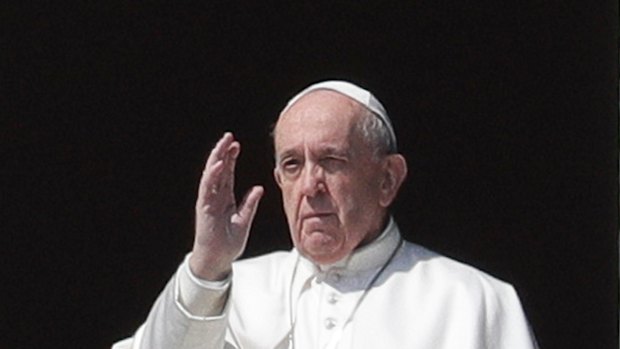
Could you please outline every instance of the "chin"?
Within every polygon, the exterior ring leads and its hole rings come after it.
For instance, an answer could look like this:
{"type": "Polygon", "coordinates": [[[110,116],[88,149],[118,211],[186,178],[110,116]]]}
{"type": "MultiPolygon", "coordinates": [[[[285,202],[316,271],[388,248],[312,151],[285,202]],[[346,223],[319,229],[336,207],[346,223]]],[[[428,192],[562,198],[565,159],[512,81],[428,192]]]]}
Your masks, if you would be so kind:
{"type": "Polygon", "coordinates": [[[318,229],[312,231],[302,230],[298,237],[299,239],[296,243],[297,249],[307,258],[314,262],[314,263],[323,265],[337,262],[348,255],[343,239],[338,239],[338,233],[328,230],[318,229]]]}

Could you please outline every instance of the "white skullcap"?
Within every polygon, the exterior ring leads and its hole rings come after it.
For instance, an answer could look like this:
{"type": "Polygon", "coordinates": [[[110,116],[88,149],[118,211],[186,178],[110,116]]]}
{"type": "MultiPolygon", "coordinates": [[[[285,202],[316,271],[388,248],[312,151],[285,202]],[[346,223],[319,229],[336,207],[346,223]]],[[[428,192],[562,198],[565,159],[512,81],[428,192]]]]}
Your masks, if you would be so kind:
{"type": "Polygon", "coordinates": [[[301,98],[311,92],[318,90],[330,90],[339,93],[356,101],[369,110],[380,119],[389,132],[390,152],[397,152],[397,145],[396,136],[390,119],[385,109],[379,100],[370,92],[350,82],[337,80],[328,80],[311,85],[300,92],[289,100],[281,115],[285,113],[289,108],[301,98]]]}

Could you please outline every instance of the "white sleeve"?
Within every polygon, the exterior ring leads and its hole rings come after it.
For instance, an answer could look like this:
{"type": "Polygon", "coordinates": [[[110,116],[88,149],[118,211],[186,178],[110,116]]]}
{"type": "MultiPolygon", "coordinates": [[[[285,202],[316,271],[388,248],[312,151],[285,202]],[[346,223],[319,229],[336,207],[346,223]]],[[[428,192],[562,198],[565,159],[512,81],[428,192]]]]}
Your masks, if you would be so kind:
{"type": "Polygon", "coordinates": [[[187,266],[187,257],[156,300],[146,321],[135,334],[133,338],[120,341],[114,345],[112,349],[189,349],[200,348],[219,349],[224,348],[228,313],[228,304],[227,300],[230,286],[230,278],[221,282],[210,282],[196,278],[187,266]]]}
{"type": "Polygon", "coordinates": [[[178,284],[178,293],[175,300],[180,308],[187,312],[189,317],[201,318],[205,319],[209,317],[219,316],[223,314],[228,296],[228,291],[230,287],[230,276],[226,279],[222,281],[211,281],[200,279],[192,273],[188,263],[189,255],[188,255],[177,272],[178,284]]]}

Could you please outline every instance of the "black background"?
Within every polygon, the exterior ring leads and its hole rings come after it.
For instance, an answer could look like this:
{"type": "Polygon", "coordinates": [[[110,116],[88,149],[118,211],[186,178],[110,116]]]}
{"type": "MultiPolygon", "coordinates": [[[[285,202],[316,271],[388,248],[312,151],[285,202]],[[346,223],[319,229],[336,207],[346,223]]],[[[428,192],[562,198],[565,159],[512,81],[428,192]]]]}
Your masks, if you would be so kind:
{"type": "Polygon", "coordinates": [[[433,1],[407,2],[215,1],[193,4],[83,2],[78,5],[61,2],[1,6],[2,89],[1,93],[2,193],[0,348],[104,348],[138,328],[157,295],[191,245],[195,192],[205,156],[224,130],[232,130],[243,144],[237,179],[239,196],[254,183],[267,187],[245,255],[290,247],[278,191],[271,178],[272,154],[268,130],[288,98],[308,83],[327,78],[347,78],[371,89],[385,104],[394,121],[402,151],[409,161],[410,175],[393,210],[408,239],[475,266],[515,285],[542,348],[618,348],[618,306],[617,47],[618,11],[614,1],[433,1]]]}

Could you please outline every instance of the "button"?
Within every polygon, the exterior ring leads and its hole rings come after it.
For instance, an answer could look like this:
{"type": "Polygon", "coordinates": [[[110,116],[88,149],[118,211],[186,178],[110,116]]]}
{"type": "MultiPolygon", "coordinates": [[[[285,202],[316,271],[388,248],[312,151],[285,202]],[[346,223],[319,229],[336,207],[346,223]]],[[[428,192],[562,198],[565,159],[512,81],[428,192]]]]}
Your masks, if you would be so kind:
{"type": "Polygon", "coordinates": [[[331,318],[326,318],[324,324],[325,324],[325,328],[329,330],[333,329],[336,325],[336,321],[335,319],[330,317],[331,318]]]}
{"type": "Polygon", "coordinates": [[[330,293],[327,299],[327,300],[329,304],[334,304],[338,302],[339,298],[338,294],[334,293],[330,293]]]}

